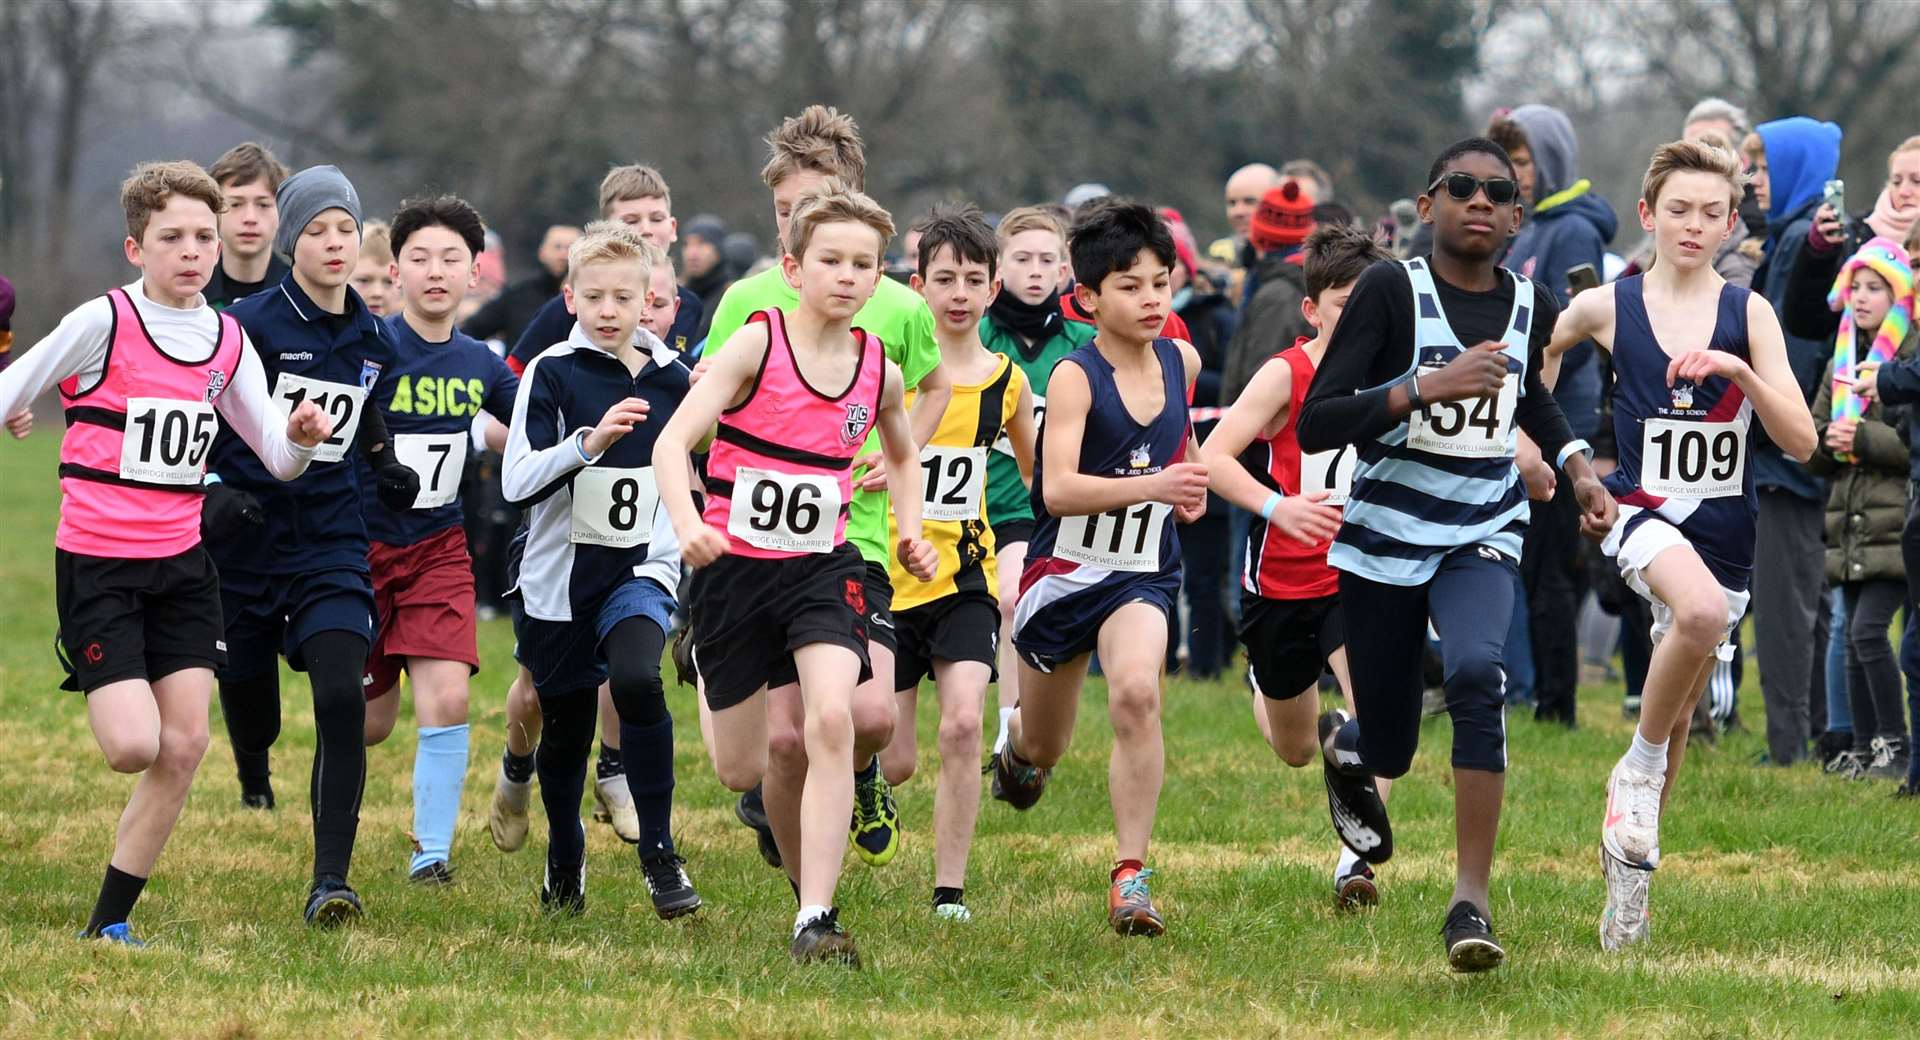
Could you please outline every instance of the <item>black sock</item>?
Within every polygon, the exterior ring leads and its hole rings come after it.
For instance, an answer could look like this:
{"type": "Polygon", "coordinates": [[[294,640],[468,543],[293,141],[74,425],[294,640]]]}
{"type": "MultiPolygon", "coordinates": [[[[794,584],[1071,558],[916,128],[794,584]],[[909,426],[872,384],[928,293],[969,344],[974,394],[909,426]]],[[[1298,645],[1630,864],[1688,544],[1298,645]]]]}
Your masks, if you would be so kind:
{"type": "Polygon", "coordinates": [[[557,872],[576,872],[585,857],[585,848],[579,813],[597,710],[595,691],[591,688],[542,698],[543,734],[535,755],[541,793],[549,824],[549,861],[557,872]]]}
{"type": "Polygon", "coordinates": [[[596,778],[602,780],[625,773],[623,761],[622,749],[613,748],[603,742],[599,745],[596,767],[596,778]]]}
{"type": "Polygon", "coordinates": [[[855,770],[855,782],[870,782],[874,780],[877,772],[878,760],[876,755],[864,769],[855,770]]]}
{"type": "Polygon", "coordinates": [[[365,697],[361,683],[368,650],[367,640],[347,631],[334,630],[317,633],[299,647],[312,685],[316,726],[316,748],[310,786],[315,841],[314,876],[346,882],[355,843],[366,773],[366,759],[364,739],[365,697]]]}
{"type": "Polygon", "coordinates": [[[281,720],[277,670],[247,679],[222,679],[218,685],[219,698],[233,750],[243,794],[269,794],[269,750],[279,734],[281,720]]]}
{"type": "Polygon", "coordinates": [[[643,856],[672,851],[671,816],[675,779],[673,769],[673,723],[670,716],[651,726],[638,726],[624,721],[621,726],[622,749],[635,754],[635,763],[627,769],[627,785],[634,801],[640,827],[640,848],[643,856]]]}
{"type": "Polygon", "coordinates": [[[523,756],[516,755],[509,749],[504,752],[502,762],[503,772],[507,779],[515,783],[525,783],[532,779],[535,768],[535,755],[531,752],[523,756]]]}
{"type": "Polygon", "coordinates": [[[87,937],[97,937],[106,926],[126,922],[148,879],[123,872],[109,864],[91,917],[84,933],[87,937]]]}
{"type": "Polygon", "coordinates": [[[963,904],[963,888],[935,886],[932,904],[936,909],[944,904],[963,904]]]}

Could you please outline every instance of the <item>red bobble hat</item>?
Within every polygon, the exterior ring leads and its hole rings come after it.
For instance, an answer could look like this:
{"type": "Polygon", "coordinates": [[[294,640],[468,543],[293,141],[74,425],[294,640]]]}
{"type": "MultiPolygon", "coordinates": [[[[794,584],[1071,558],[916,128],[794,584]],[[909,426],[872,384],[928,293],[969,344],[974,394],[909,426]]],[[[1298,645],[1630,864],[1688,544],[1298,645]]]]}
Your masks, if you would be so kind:
{"type": "Polygon", "coordinates": [[[1271,252],[1303,243],[1316,227],[1312,215],[1313,202],[1301,189],[1297,181],[1290,179],[1266,191],[1253,214],[1249,229],[1249,238],[1255,248],[1263,252],[1271,252]]]}

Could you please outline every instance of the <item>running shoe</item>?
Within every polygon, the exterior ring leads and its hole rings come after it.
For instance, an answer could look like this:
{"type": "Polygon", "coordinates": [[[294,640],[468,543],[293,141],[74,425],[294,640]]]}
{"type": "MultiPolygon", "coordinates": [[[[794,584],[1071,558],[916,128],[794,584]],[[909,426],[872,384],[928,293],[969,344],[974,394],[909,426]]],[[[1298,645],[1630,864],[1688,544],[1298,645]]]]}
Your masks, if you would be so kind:
{"type": "Polygon", "coordinates": [[[1351,911],[1377,906],[1379,898],[1374,872],[1365,862],[1355,862],[1348,873],[1334,877],[1335,899],[1336,910],[1351,911]]]}
{"type": "Polygon", "coordinates": [[[1153,873],[1151,869],[1125,872],[1111,882],[1109,893],[1109,923],[1118,934],[1131,935],[1158,936],[1164,934],[1165,926],[1162,917],[1152,904],[1148,882],[1153,873]]]}
{"type": "Polygon", "coordinates": [[[1607,889],[1607,899],[1599,927],[1600,942],[1605,951],[1614,952],[1644,940],[1648,935],[1650,919],[1648,907],[1650,883],[1654,871],[1621,863],[1603,849],[1600,858],[1607,889]]]}
{"type": "Polygon", "coordinates": [[[837,921],[837,907],[809,921],[796,932],[791,941],[790,952],[795,961],[803,964],[825,962],[842,964],[855,969],[860,968],[860,957],[851,936],[837,921]]]}
{"type": "Polygon", "coordinates": [[[671,645],[671,659],[675,669],[677,682],[683,686],[697,687],[699,678],[694,656],[689,624],[682,624],[675,631],[671,645]]]}
{"type": "Polygon", "coordinates": [[[408,879],[411,884],[423,886],[439,886],[452,884],[454,880],[453,870],[448,862],[442,860],[427,863],[411,872],[408,879]]]}
{"type": "Polygon", "coordinates": [[[1824,772],[1846,779],[1858,779],[1871,762],[1870,752],[1848,748],[1837,752],[1826,761],[1823,767],[1824,772]]]}
{"type": "Polygon", "coordinates": [[[1335,709],[1320,716],[1318,729],[1323,755],[1323,774],[1330,814],[1335,831],[1346,846],[1368,863],[1376,865],[1390,860],[1393,851],[1390,822],[1384,802],[1380,799],[1374,778],[1361,761],[1346,711],[1335,709]]]}
{"type": "Polygon", "coordinates": [[[525,844],[529,828],[529,815],[532,781],[518,782],[509,779],[503,766],[498,776],[489,814],[489,828],[493,842],[500,851],[507,852],[517,851],[525,844]]]}
{"type": "Polygon", "coordinates": [[[783,860],[766,814],[760,786],[756,786],[736,799],[734,811],[737,819],[745,826],[755,831],[760,854],[769,867],[780,869],[783,865],[783,860]]]}
{"type": "Polygon", "coordinates": [[[1864,772],[1865,778],[1904,780],[1908,772],[1908,750],[1905,740],[1900,738],[1874,738],[1871,747],[1872,757],[1864,772]]]}
{"type": "Polygon", "coordinates": [[[363,907],[358,895],[341,879],[325,877],[314,880],[304,911],[305,922],[316,927],[333,927],[352,922],[363,915],[363,907]]]}
{"type": "Polygon", "coordinates": [[[118,922],[105,926],[94,936],[82,935],[82,939],[93,939],[138,949],[146,947],[146,943],[132,934],[128,922],[118,922]]]}
{"type": "Polygon", "coordinates": [[[583,914],[586,906],[585,883],[586,868],[584,858],[576,871],[563,871],[556,874],[553,861],[549,858],[539,895],[542,908],[550,913],[565,913],[575,916],[583,914]]]}
{"type": "Polygon", "coordinates": [[[593,815],[596,822],[609,823],[619,838],[627,844],[638,844],[640,838],[637,814],[624,772],[596,778],[594,786],[595,809],[593,815]]]}
{"type": "Polygon", "coordinates": [[[1016,810],[1023,811],[1032,807],[1042,797],[1051,771],[1021,761],[1010,746],[995,757],[993,778],[990,787],[992,797],[1008,804],[1016,810]]]}
{"type": "Polygon", "coordinates": [[[971,921],[972,917],[969,909],[962,903],[955,902],[939,904],[934,907],[934,913],[937,919],[948,922],[963,923],[971,921]]]}
{"type": "Polygon", "coordinates": [[[1664,774],[1635,769],[1624,756],[1613,769],[1607,785],[1607,802],[1602,831],[1603,848],[1609,855],[1625,864],[1651,871],[1658,863],[1661,795],[1665,780],[1664,774]]]}
{"type": "Polygon", "coordinates": [[[651,856],[642,856],[640,860],[643,878],[651,897],[654,908],[661,919],[669,920],[696,912],[703,903],[684,869],[685,859],[668,849],[651,856]]]}
{"type": "Polygon", "coordinates": [[[1450,966],[1457,972],[1469,973],[1486,971],[1498,967],[1506,953],[1495,937],[1488,921],[1472,903],[1463,900],[1454,904],[1447,916],[1443,929],[1443,938],[1450,966]]]}
{"type": "Polygon", "coordinates": [[[243,780],[241,801],[245,808],[270,811],[276,808],[276,801],[270,781],[264,778],[256,781],[243,780]]]}
{"type": "Polygon", "coordinates": [[[856,777],[854,807],[850,825],[849,839],[858,858],[871,867],[884,866],[893,859],[899,848],[899,817],[896,804],[891,793],[891,787],[876,766],[867,780],[856,777]]]}

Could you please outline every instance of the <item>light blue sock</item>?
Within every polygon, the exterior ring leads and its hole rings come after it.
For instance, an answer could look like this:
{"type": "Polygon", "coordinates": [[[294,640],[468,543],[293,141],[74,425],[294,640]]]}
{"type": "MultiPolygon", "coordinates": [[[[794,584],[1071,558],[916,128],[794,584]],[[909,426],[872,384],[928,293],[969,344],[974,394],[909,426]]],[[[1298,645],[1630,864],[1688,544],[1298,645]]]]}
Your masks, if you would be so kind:
{"type": "Polygon", "coordinates": [[[421,850],[412,857],[409,872],[436,861],[447,862],[457,818],[469,753],[469,725],[420,728],[413,774],[414,831],[421,850]]]}

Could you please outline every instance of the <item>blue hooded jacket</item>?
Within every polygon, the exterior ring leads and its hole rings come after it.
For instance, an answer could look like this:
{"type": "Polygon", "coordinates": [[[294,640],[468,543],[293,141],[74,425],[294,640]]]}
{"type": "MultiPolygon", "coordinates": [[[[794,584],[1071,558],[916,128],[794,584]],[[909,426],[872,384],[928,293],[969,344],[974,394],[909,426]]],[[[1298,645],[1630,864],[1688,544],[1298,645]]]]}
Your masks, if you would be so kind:
{"type": "MultiPolygon", "coordinates": [[[[1753,286],[1780,313],[1785,306],[1795,260],[1805,246],[1813,216],[1821,204],[1825,182],[1836,175],[1842,132],[1836,124],[1798,116],[1761,124],[1755,129],[1764,144],[1769,180],[1769,217],[1765,259],[1754,275],[1753,286]]],[[[1750,447],[1755,487],[1782,490],[1813,501],[1825,501],[1825,483],[1778,449],[1757,426],[1750,447]]],[[[1785,334],[1788,361],[1807,401],[1812,402],[1830,352],[1828,342],[1785,334]]]]}
{"type": "MultiPolygon", "coordinates": [[[[1567,272],[1581,264],[1591,264],[1597,272],[1603,268],[1605,249],[1618,230],[1618,219],[1607,200],[1593,193],[1589,181],[1575,178],[1579,148],[1570,122],[1558,109],[1530,103],[1514,110],[1510,117],[1526,134],[1535,170],[1534,209],[1512,243],[1505,266],[1550,287],[1562,308],[1569,302],[1567,272]]],[[[1576,436],[1591,439],[1599,430],[1602,387],[1591,343],[1581,343],[1566,355],[1554,395],[1576,436]]]]}

